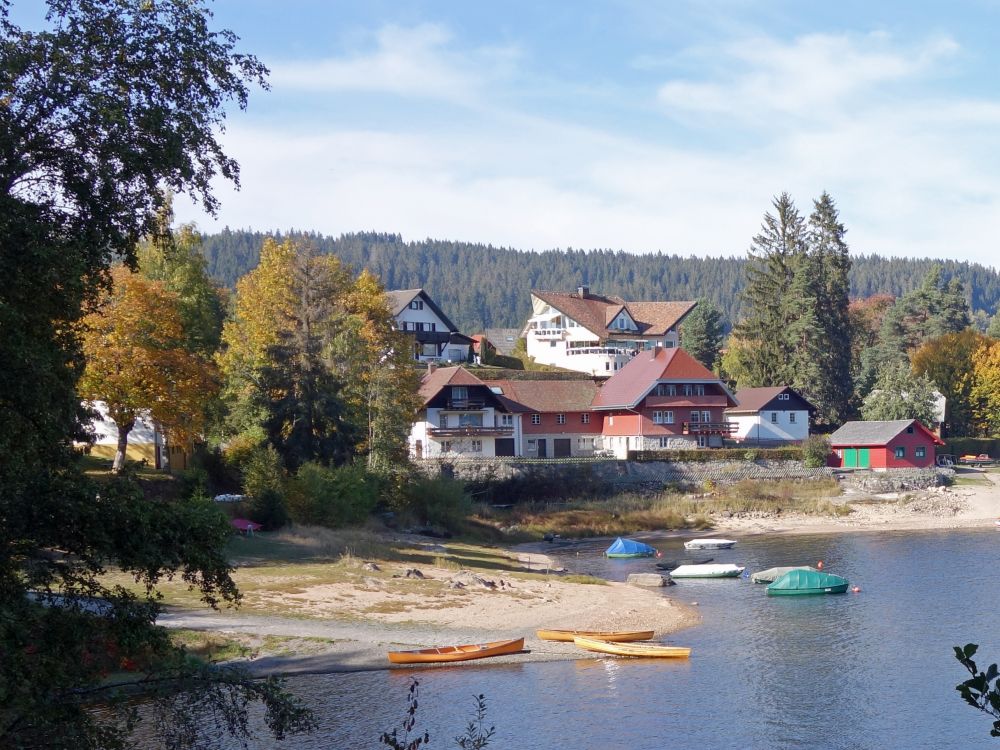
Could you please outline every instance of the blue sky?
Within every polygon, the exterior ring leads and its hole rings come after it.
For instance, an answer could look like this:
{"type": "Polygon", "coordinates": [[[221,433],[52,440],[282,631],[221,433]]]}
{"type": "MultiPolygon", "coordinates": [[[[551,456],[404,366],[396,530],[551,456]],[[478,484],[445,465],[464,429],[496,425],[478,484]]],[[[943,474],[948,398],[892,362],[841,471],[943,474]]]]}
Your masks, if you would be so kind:
{"type": "Polygon", "coordinates": [[[435,238],[486,242],[530,249],[574,246],[703,255],[744,254],[775,194],[788,190],[805,214],[823,189],[832,193],[839,206],[853,252],[958,258],[1000,266],[1000,3],[842,2],[468,2],[272,0],[219,0],[214,5],[217,23],[232,29],[272,69],[272,90],[253,95],[248,112],[232,114],[223,142],[244,168],[240,193],[220,183],[221,211],[214,219],[179,199],[177,215],[204,228],[312,229],[331,234],[360,230],[400,232],[406,239],[435,238]]]}

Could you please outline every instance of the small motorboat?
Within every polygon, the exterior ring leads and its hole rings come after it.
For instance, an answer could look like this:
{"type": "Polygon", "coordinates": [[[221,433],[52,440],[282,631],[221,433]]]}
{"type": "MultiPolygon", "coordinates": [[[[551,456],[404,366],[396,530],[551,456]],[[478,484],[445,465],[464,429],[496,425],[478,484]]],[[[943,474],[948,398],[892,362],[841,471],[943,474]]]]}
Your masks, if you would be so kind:
{"type": "Polygon", "coordinates": [[[389,652],[387,657],[391,663],[402,664],[433,663],[440,663],[462,661],[496,656],[517,653],[523,650],[524,642],[523,638],[479,644],[458,645],[407,651],[389,652]]]}
{"type": "Polygon", "coordinates": [[[849,584],[848,580],[840,576],[815,570],[796,569],[788,572],[772,583],[767,586],[766,593],[773,596],[816,595],[846,593],[849,584]]]}
{"type": "Polygon", "coordinates": [[[644,543],[629,539],[625,539],[618,537],[615,542],[611,544],[604,554],[610,558],[635,558],[652,556],[656,554],[656,549],[644,543]]]}
{"type": "Polygon", "coordinates": [[[576,636],[611,642],[628,642],[650,640],[653,636],[655,631],[605,631],[549,630],[542,629],[535,632],[539,639],[549,641],[572,642],[576,636]]]}
{"type": "Polygon", "coordinates": [[[818,570],[810,566],[788,566],[786,567],[775,567],[754,573],[750,577],[753,583],[763,584],[766,583],[772,583],[787,573],[793,570],[818,570]]]}
{"type": "Polygon", "coordinates": [[[689,550],[702,549],[718,550],[725,549],[729,549],[733,547],[737,544],[737,540],[732,540],[716,538],[701,538],[690,540],[684,543],[684,547],[689,550]]]}
{"type": "Polygon", "coordinates": [[[700,565],[684,565],[670,571],[671,578],[731,578],[740,576],[746,567],[732,564],[704,564],[700,565]]]}
{"type": "Polygon", "coordinates": [[[710,557],[706,557],[704,558],[682,558],[675,560],[655,563],[655,567],[659,569],[668,571],[683,565],[694,565],[705,564],[713,561],[714,558],[710,557]]]}
{"type": "Polygon", "coordinates": [[[619,643],[593,638],[577,637],[573,639],[576,645],[587,650],[621,656],[638,657],[669,658],[689,658],[691,649],[686,647],[679,647],[648,643],[619,643]]]}

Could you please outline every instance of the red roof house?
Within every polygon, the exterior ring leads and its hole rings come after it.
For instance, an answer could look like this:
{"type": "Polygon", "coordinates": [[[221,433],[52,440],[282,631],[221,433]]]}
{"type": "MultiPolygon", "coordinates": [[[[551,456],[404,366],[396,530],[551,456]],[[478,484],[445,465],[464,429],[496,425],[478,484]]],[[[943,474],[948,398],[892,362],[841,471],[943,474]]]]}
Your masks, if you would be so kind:
{"type": "Polygon", "coordinates": [[[832,453],[828,465],[839,468],[885,469],[900,468],[925,468],[935,465],[935,446],[945,443],[917,420],[894,420],[890,421],[858,421],[846,423],[830,436],[832,453]]]}

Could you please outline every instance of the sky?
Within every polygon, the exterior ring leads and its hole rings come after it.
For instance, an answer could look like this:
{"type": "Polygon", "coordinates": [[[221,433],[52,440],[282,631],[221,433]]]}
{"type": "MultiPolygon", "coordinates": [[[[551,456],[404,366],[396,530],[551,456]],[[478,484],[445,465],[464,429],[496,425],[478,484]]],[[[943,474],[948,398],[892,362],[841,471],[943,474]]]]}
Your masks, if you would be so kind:
{"type": "Polygon", "coordinates": [[[1000,2],[751,2],[747,0],[682,1],[438,2],[415,0],[219,0],[213,4],[217,25],[232,29],[271,70],[271,90],[254,92],[247,112],[232,111],[222,143],[242,166],[241,191],[218,182],[222,206],[216,218],[179,198],[177,216],[207,231],[230,228],[315,230],[327,234],[370,230],[399,233],[408,241],[434,237],[538,250],[569,247],[719,256],[745,253],[775,195],[787,190],[805,215],[824,190],[836,199],[853,253],[952,258],[1000,267],[1000,2]]]}

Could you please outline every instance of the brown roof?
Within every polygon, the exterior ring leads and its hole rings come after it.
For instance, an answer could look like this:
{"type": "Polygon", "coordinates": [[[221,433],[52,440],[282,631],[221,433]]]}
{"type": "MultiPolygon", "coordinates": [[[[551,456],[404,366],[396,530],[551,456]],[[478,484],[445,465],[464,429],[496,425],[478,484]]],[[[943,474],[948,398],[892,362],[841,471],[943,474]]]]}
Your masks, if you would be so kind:
{"type": "Polygon", "coordinates": [[[484,382],[460,366],[440,367],[428,372],[423,376],[418,393],[425,405],[447,385],[486,386],[484,382]]]}
{"type": "Polygon", "coordinates": [[[598,386],[591,380],[558,381],[554,380],[499,380],[487,382],[490,387],[499,387],[503,392],[503,396],[516,402],[523,407],[522,411],[542,413],[580,412],[590,411],[593,400],[598,391],[598,386]]]}
{"type": "Polygon", "coordinates": [[[533,295],[576,321],[589,330],[597,334],[613,332],[609,327],[623,307],[638,325],[640,335],[662,335],[677,325],[694,307],[697,303],[693,301],[647,302],[626,302],[620,298],[587,293],[582,299],[577,293],[532,290],[533,295]]]}
{"type": "Polygon", "coordinates": [[[768,387],[746,388],[738,390],[735,395],[739,406],[727,411],[734,412],[746,412],[751,413],[760,411],[766,405],[780,394],[787,390],[788,386],[776,386],[774,387],[768,387]]]}
{"type": "Polygon", "coordinates": [[[657,348],[640,352],[604,384],[593,403],[593,408],[631,408],[638,404],[657,382],[716,382],[726,392],[729,405],[736,405],[735,401],[719,378],[681,348],[657,348]]]}

